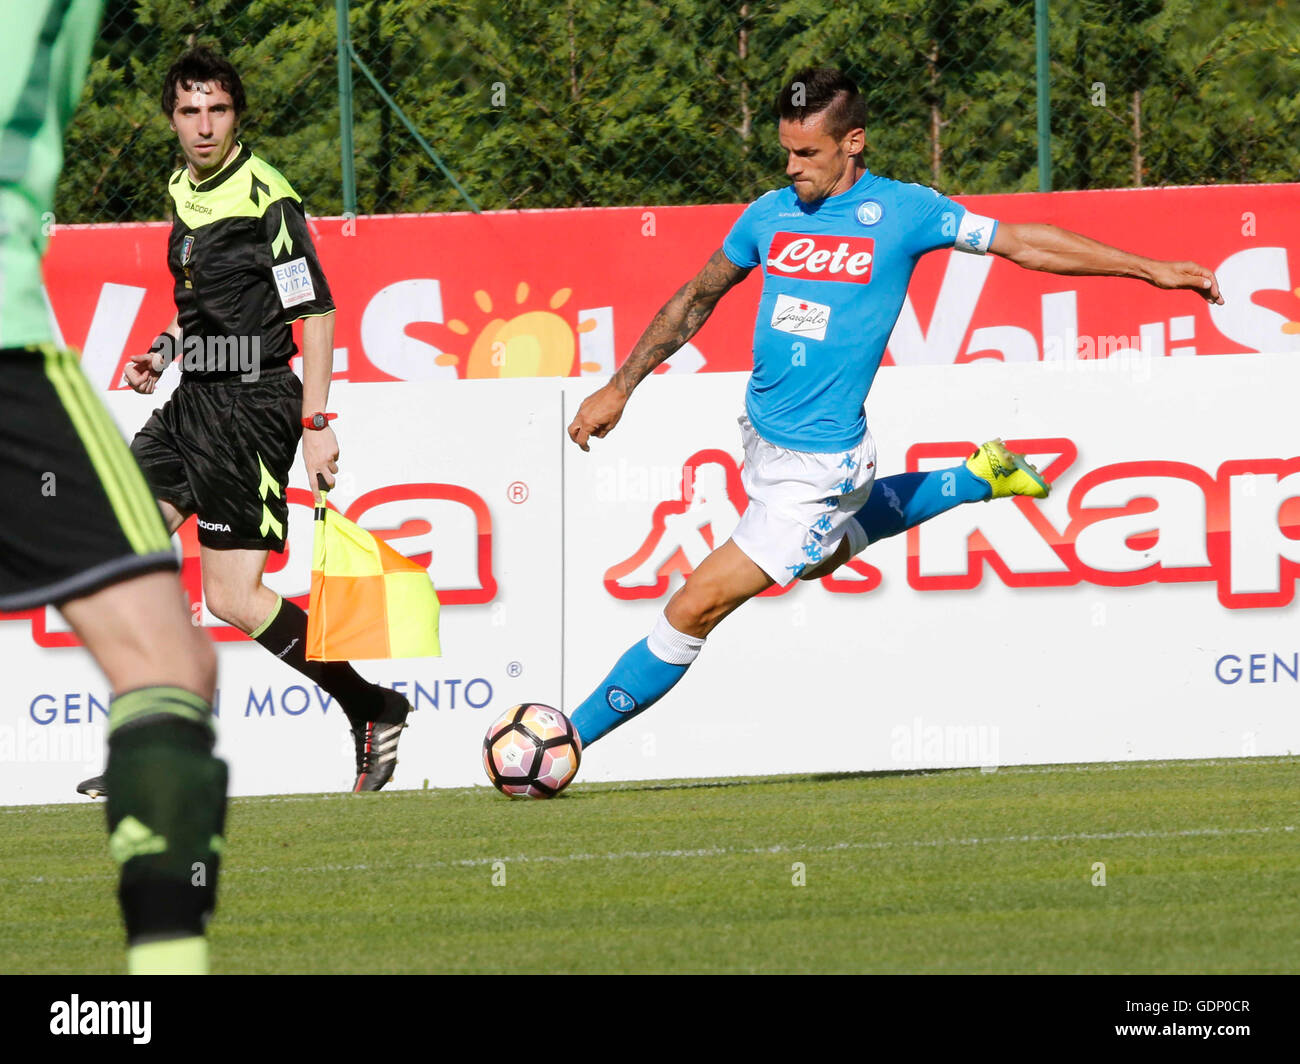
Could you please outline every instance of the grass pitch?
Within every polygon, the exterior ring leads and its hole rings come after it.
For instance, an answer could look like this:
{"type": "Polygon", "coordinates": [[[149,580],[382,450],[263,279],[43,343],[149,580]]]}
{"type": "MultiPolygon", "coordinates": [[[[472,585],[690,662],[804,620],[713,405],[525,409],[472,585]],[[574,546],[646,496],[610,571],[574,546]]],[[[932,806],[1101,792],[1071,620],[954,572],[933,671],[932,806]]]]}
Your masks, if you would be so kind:
{"type": "MultiPolygon", "coordinates": [[[[1300,837],[1296,757],[1274,758],[769,778],[574,786],[559,801],[509,801],[489,789],[235,799],[231,806],[219,909],[210,929],[214,969],[232,973],[458,972],[1157,972],[1300,972],[1300,837]]],[[[120,973],[125,963],[100,804],[0,809],[0,971],[15,973],[120,973]]]]}

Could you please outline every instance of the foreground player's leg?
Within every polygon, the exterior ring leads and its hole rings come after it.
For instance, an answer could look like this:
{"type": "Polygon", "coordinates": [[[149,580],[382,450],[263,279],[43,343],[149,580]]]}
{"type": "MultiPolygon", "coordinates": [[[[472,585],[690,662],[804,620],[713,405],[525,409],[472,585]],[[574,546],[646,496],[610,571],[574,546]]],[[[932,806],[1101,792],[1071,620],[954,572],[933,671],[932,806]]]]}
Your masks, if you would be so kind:
{"type": "Polygon", "coordinates": [[[292,602],[285,601],[261,582],[267,555],[266,551],[222,550],[201,547],[205,594],[209,608],[217,616],[242,630],[271,653],[335,698],[350,723],[357,755],[355,791],[379,790],[390,780],[397,762],[397,746],[410,706],[402,694],[364,680],[348,662],[318,662],[306,660],[307,614],[292,602]]]}
{"type": "Polygon", "coordinates": [[[588,698],[570,716],[584,747],[653,705],[682,678],[701,650],[708,634],[733,610],[774,583],[735,543],[729,540],[705,559],[671,600],[647,638],[629,648],[588,698]]]}
{"type": "Polygon", "coordinates": [[[853,517],[866,537],[859,549],[879,540],[897,535],[961,504],[1015,495],[1044,499],[1051,487],[1024,457],[1007,449],[999,438],[984,443],[961,465],[941,470],[905,473],[878,479],[866,504],[853,517]]]}
{"type": "Polygon", "coordinates": [[[205,928],[215,906],[223,838],[227,780],[226,765],[211,754],[214,740],[210,702],[215,682],[215,656],[205,635],[190,624],[174,574],[157,573],[131,579],[62,605],[62,612],[105,672],[114,694],[110,707],[107,769],[109,848],[121,868],[118,895],[127,932],[129,971],[133,974],[203,974],[209,971],[205,928]]]}

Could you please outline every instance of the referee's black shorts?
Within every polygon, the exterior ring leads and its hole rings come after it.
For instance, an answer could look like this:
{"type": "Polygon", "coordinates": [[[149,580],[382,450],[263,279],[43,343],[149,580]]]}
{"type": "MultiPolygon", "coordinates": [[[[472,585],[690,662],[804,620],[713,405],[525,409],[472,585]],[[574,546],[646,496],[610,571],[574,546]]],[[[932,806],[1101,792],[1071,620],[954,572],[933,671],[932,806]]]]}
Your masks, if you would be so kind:
{"type": "Polygon", "coordinates": [[[289,366],[271,368],[252,382],[235,377],[214,381],[183,380],[166,404],[154,412],[130,446],[156,498],[172,504],[181,514],[197,514],[199,543],[213,549],[283,550],[289,515],[285,491],[301,435],[302,384],[289,366]]]}
{"type": "Polygon", "coordinates": [[[46,346],[0,350],[0,611],[15,611],[80,598],[104,587],[149,571],[178,569],[178,563],[156,502],[109,413],[84,376],[76,354],[46,346]]]}

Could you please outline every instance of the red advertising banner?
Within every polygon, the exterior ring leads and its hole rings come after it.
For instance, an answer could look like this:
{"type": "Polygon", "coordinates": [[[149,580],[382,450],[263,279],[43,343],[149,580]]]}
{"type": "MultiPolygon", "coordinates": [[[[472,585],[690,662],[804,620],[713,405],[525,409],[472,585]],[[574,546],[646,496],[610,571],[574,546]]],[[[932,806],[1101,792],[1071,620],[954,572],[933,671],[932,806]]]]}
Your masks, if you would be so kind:
{"type": "MultiPolygon", "coordinates": [[[[586,209],[312,220],[313,234],[337,304],[335,379],[357,381],[595,375],[613,372],[657,310],[716,251],[742,207],[726,206],[586,209]]],[[[1137,280],[1065,277],[1028,271],[996,257],[936,252],[920,262],[887,354],[887,365],[952,364],[987,358],[1011,362],[1140,355],[1146,358],[1258,352],[1300,352],[1300,185],[1263,185],[958,197],[971,211],[1007,222],[1049,222],[1150,257],[1194,260],[1217,271],[1226,303],[1211,307],[1192,292],[1163,293],[1137,280]]],[[[57,227],[46,264],[47,289],[63,341],[82,349],[85,368],[98,388],[117,389],[127,357],[146,349],[175,313],[165,259],[167,224],[57,227]]],[[[746,371],[761,278],[753,276],[721,302],[707,326],[661,372],[746,371]]]]}

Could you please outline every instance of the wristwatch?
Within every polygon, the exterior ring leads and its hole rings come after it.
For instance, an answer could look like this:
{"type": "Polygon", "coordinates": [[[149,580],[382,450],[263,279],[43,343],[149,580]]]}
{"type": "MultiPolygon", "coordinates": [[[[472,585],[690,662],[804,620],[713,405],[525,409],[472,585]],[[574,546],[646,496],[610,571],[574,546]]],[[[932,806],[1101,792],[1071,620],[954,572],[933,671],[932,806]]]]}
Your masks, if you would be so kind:
{"type": "Polygon", "coordinates": [[[303,427],[307,429],[318,430],[324,429],[328,424],[328,422],[334,420],[338,415],[334,413],[327,413],[317,412],[307,417],[303,417],[301,422],[303,427]]]}

